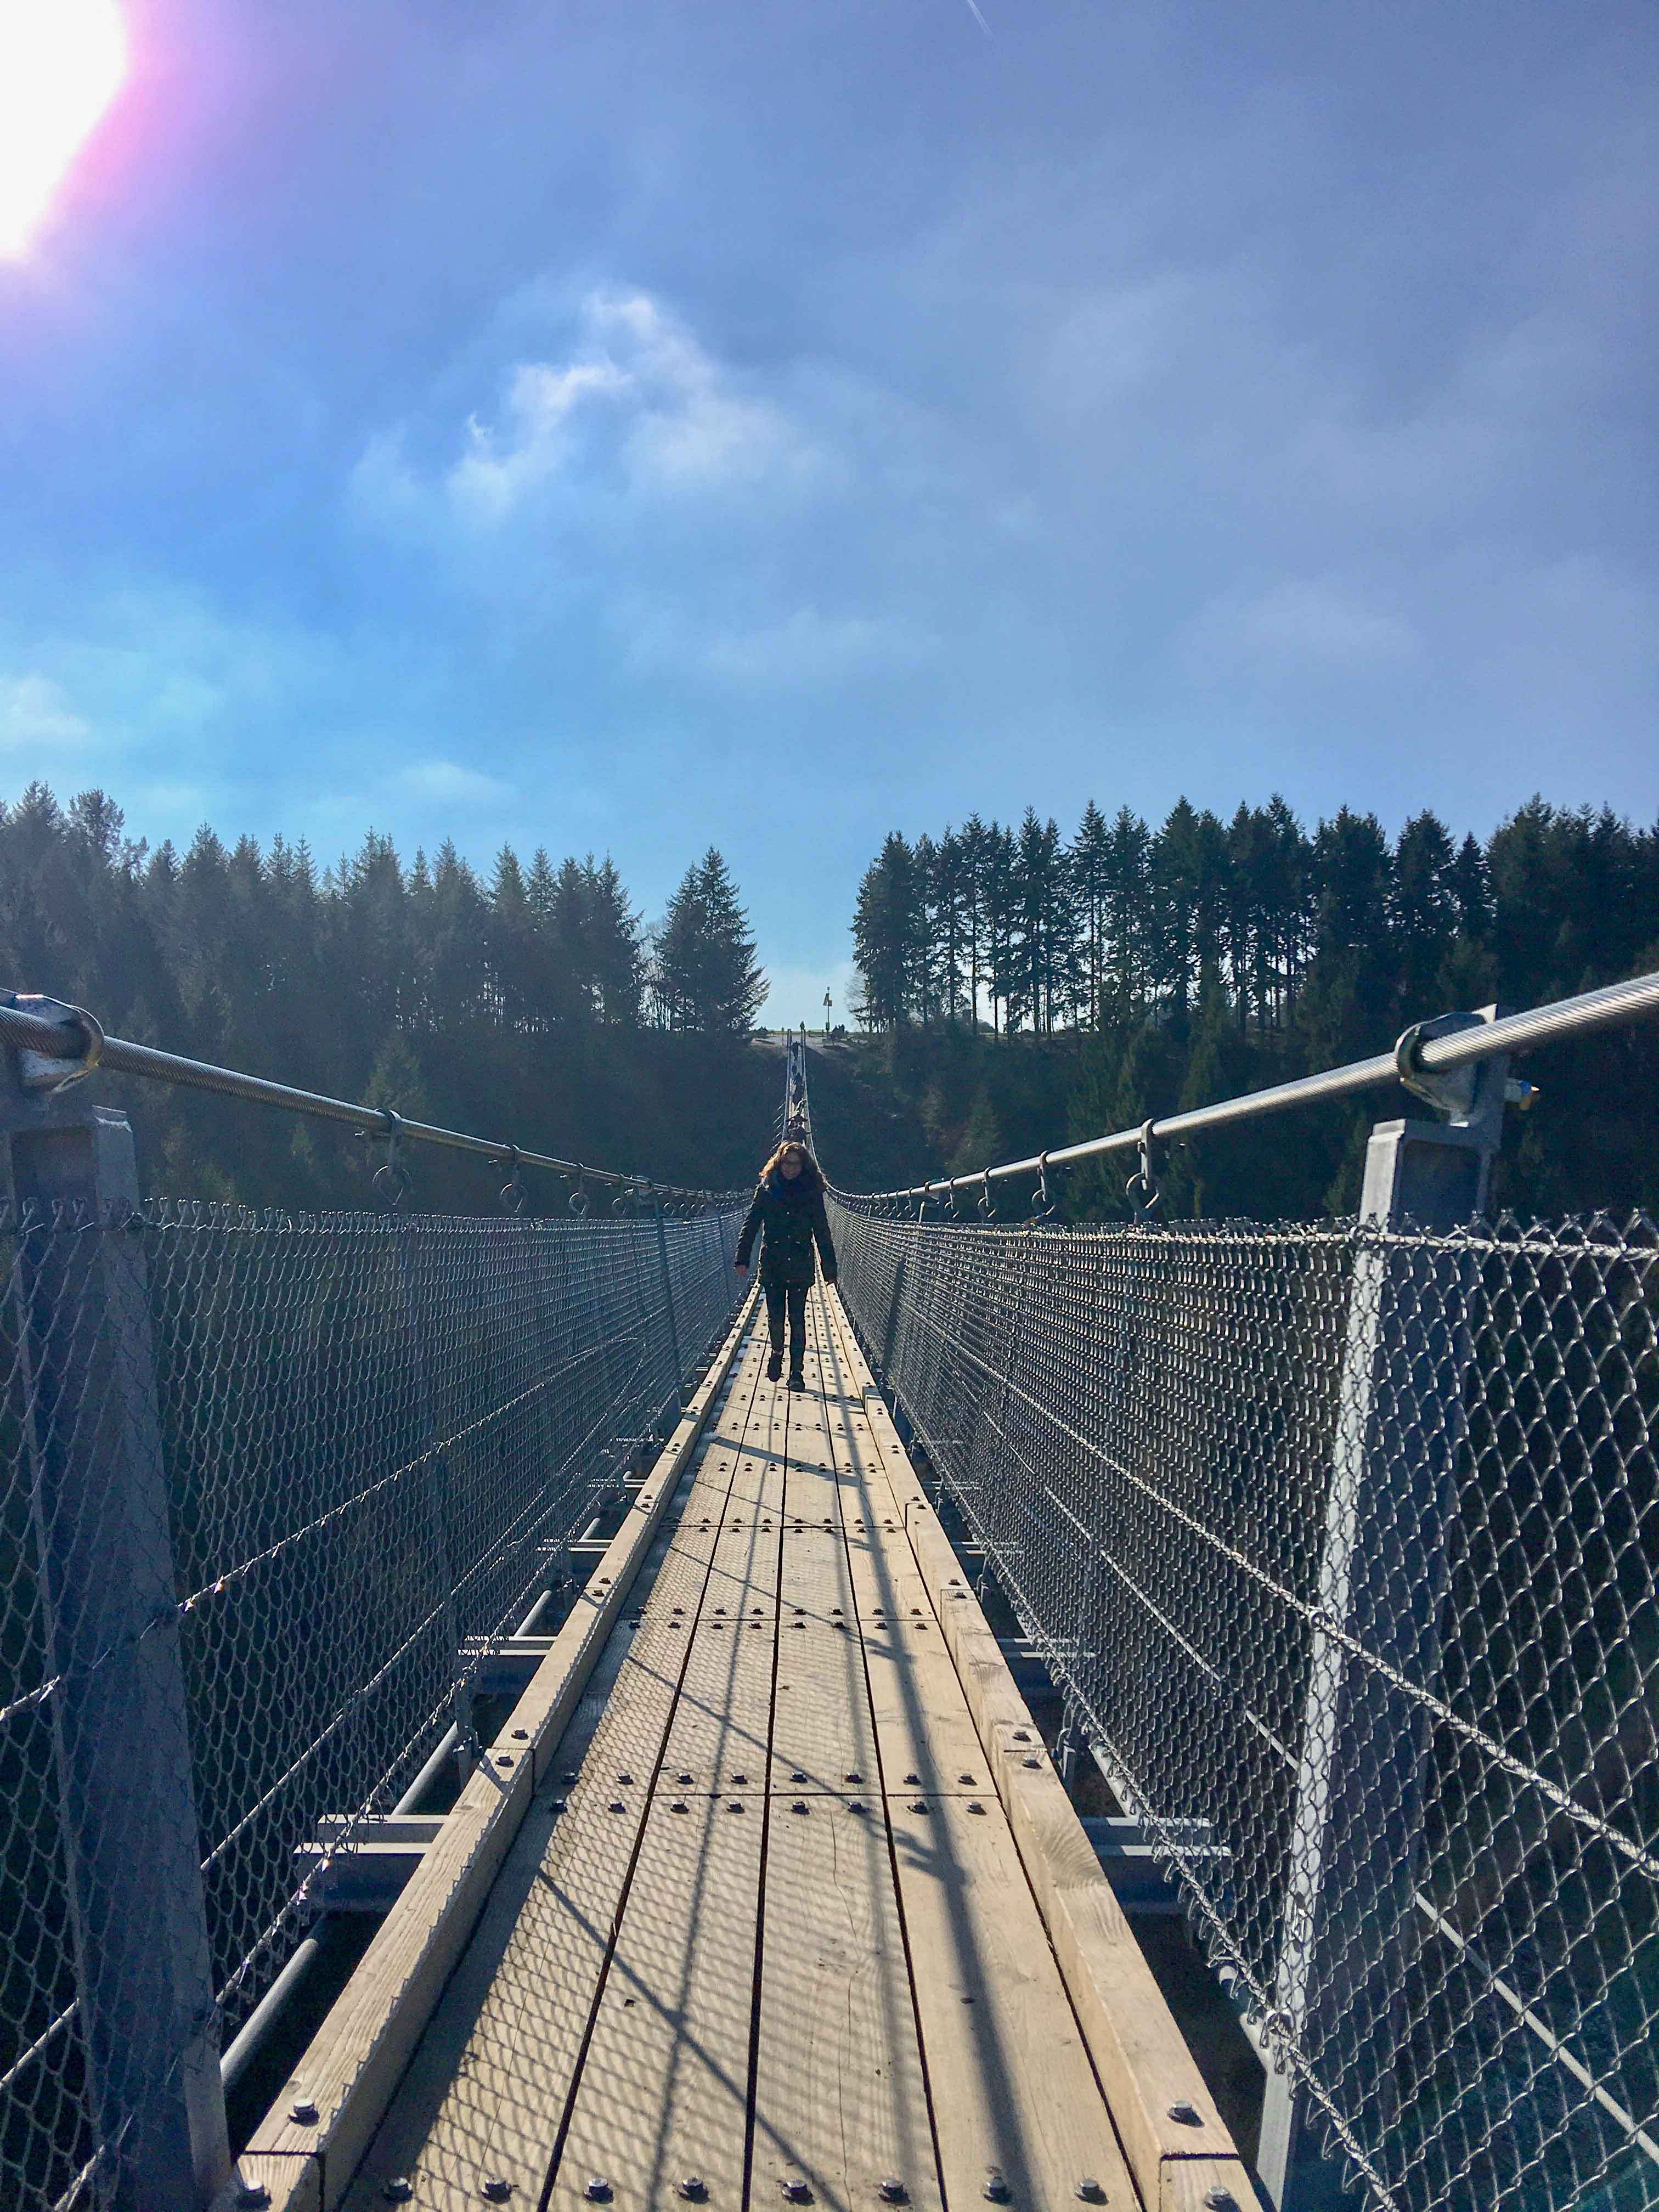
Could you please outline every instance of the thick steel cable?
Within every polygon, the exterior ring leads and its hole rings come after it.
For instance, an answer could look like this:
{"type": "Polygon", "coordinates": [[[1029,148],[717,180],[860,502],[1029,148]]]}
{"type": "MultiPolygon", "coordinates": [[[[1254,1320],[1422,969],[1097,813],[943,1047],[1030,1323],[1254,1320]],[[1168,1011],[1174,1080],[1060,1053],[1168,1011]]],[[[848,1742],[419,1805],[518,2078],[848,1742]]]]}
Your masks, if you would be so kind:
{"type": "Polygon", "coordinates": [[[0,1005],[0,1043],[67,1062],[85,1061],[88,1069],[120,1073],[266,1105],[352,1128],[361,1135],[440,1146],[505,1166],[529,1166],[568,1177],[672,1199],[710,1201],[733,1194],[670,1185],[653,1179],[601,1169],[406,1117],[395,1112],[328,1096],[102,1034],[88,1016],[78,1022],[58,1023],[14,1006],[0,1005]]]}

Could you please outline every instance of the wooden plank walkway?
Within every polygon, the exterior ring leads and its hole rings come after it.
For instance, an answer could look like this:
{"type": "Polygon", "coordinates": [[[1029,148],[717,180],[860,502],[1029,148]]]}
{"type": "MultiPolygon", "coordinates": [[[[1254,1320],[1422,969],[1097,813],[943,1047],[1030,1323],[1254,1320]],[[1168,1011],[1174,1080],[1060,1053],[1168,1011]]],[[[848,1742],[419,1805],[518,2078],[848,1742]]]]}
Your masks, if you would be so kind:
{"type": "MultiPolygon", "coordinates": [[[[1121,2209],[1255,2203],[1244,2173],[1088,1850],[991,1637],[894,1435],[836,1294],[812,1292],[805,1395],[764,1380],[764,1326],[752,1321],[719,1385],[651,1556],[538,1788],[466,1948],[354,2174],[313,2152],[302,2202],[361,2212],[394,2201],[448,2212],[491,2201],[544,2212],[599,2203],[624,2212],[703,2203],[720,2212],[796,2201],[841,2212],[895,2203],[933,2212],[989,2201],[1049,2212],[1085,2201],[1121,2209]]],[[[268,2147],[292,2161],[291,2130],[268,2147]]]]}

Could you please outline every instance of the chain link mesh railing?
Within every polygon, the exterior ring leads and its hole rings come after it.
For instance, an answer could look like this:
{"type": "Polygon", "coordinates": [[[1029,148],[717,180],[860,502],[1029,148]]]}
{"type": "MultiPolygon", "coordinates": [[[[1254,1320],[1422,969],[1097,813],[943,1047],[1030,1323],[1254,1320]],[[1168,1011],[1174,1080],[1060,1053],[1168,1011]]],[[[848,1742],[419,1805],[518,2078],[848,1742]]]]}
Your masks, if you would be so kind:
{"type": "Polygon", "coordinates": [[[204,1888],[210,1960],[189,1962],[226,2044],[304,1934],[313,1908],[294,1859],[326,1818],[391,1808],[453,1723],[466,1735],[477,1655],[518,1623],[617,1481],[632,1441],[665,1426],[732,1310],[739,1285],[729,1265],[738,1215],[724,1206],[565,1221],[344,1215],[310,1218],[164,1205],[99,1218],[0,1219],[5,1294],[0,1334],[0,2204],[26,2208],[105,2203],[118,2142],[163,2064],[206,2023],[169,2017],[191,1933],[168,1895],[135,1931],[114,1899],[185,1847],[204,1888]],[[163,1833],[135,1775],[173,1733],[185,1773],[177,1835],[163,1833]],[[159,1508],[143,1509],[125,1471],[148,1452],[160,1465],[159,1508]],[[114,2016],[89,2017],[88,1965],[125,1996],[114,2016]],[[166,1653],[185,1710],[167,1711],[166,1653]]]}
{"type": "Polygon", "coordinates": [[[1195,1923],[1370,2202],[1415,2211],[1659,2206],[1659,1234],[1644,1218],[1426,1234],[1362,1226],[1009,1227],[916,1218],[857,1199],[832,1205],[842,1291],[862,1339],[931,1474],[959,1510],[1123,1797],[1177,1876],[1195,1923]]]}

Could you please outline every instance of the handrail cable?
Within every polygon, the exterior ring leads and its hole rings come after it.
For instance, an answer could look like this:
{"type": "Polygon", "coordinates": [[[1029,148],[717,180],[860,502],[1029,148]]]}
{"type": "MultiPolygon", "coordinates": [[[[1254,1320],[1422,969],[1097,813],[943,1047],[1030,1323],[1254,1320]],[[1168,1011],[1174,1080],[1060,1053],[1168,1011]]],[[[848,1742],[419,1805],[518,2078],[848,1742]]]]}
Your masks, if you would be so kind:
{"type": "MultiPolygon", "coordinates": [[[[543,1170],[568,1178],[670,1199],[702,1201],[731,1194],[663,1183],[644,1176],[602,1169],[409,1118],[392,1109],[349,1102],[106,1035],[94,1017],[82,1009],[63,1007],[59,1017],[33,1012],[15,1001],[0,1005],[0,1044],[40,1057],[52,1069],[39,1088],[50,1091],[97,1070],[126,1074],[262,1104],[351,1127],[362,1136],[440,1146],[489,1161],[495,1166],[543,1170]]],[[[60,1001],[35,1001],[58,1007],[60,1001]]]]}
{"type": "Polygon", "coordinates": [[[1486,1060],[1659,1014],[1659,971],[1638,976],[1534,1008],[1431,1036],[1419,1034],[1425,1024],[1408,1028],[1390,1052],[1042,1153],[900,1189],[858,1195],[883,1200],[916,1200],[1136,1150],[1148,1139],[1164,1142],[1184,1139],[1289,1109],[1346,1097],[1409,1077],[1445,1073],[1486,1060]]]}

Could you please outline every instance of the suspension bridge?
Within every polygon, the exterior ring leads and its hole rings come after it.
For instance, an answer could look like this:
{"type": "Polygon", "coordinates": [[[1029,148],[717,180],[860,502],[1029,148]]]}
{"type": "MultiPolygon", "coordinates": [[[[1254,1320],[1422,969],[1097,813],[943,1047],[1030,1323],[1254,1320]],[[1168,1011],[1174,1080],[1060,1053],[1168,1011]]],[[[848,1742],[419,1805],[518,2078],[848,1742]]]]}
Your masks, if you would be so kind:
{"type": "MultiPolygon", "coordinates": [[[[1659,1012],[1659,975],[1522,1013],[1427,1019],[1373,1060],[952,1179],[829,1201],[841,1277],[811,1293],[804,1392],[766,1379],[763,1323],[732,1262],[745,1194],[672,1188],[107,1038],[85,1011],[15,994],[0,1006],[8,1163],[0,1567],[0,2204],[35,2212],[516,2207],[1108,2205],[1129,2212],[1659,2205],[1659,1237],[1650,1221],[1491,1219],[1486,1184],[1526,1049],[1659,1012]],[[379,1212],[307,1218],[144,1200],[126,1118],[94,1100],[99,1068],[337,1122],[383,1146],[379,1212]],[[1403,1083],[1435,1116],[1376,1125],[1357,1218],[1319,1224],[1159,1222],[1161,1148],[1236,1122],[1403,1083]],[[1157,1915],[1182,1914],[1260,2063],[1254,2100],[1227,2086],[1147,1955],[1157,1915]],[[428,1217],[408,1201],[421,1146],[467,1152],[505,1177],[501,1219],[428,1217]],[[1121,1155],[1132,1168],[1130,1225],[1067,1223],[1066,1172],[1121,1155]]],[[[808,1049],[787,1042],[778,1131],[811,1138],[808,1049]]]]}

